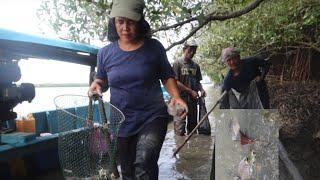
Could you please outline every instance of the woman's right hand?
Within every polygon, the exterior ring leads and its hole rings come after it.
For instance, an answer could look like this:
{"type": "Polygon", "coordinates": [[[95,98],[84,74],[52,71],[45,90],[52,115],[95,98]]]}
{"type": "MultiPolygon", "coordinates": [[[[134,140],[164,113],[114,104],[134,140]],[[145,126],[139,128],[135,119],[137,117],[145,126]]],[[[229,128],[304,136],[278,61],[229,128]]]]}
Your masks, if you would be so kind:
{"type": "Polygon", "coordinates": [[[100,94],[98,95],[102,96],[102,87],[100,82],[99,84],[99,82],[95,80],[95,81],[92,82],[90,87],[88,91],[88,96],[90,97],[94,94],[100,94]]]}

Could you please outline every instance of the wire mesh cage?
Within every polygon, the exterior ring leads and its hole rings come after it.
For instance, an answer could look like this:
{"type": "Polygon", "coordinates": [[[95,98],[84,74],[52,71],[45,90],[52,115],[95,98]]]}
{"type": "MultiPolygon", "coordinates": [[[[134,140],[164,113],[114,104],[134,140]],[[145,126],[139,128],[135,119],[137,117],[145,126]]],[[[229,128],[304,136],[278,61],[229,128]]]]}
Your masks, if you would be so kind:
{"type": "Polygon", "coordinates": [[[56,110],[57,115],[59,136],[58,141],[58,149],[60,165],[62,169],[64,177],[68,179],[112,179],[119,176],[117,169],[116,158],[117,141],[118,133],[120,127],[125,118],[122,112],[110,103],[104,101],[100,98],[96,99],[85,96],[77,95],[60,95],[55,98],[54,101],[57,111],[56,110]]]}

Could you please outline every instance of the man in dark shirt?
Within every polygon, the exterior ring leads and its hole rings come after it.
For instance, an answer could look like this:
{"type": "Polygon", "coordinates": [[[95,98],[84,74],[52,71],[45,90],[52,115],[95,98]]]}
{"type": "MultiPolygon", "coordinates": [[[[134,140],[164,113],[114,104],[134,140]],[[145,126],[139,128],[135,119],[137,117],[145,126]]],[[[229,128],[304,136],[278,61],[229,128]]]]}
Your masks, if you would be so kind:
{"type": "MultiPolygon", "coordinates": [[[[198,92],[199,90],[202,97],[207,96],[200,82],[202,79],[202,77],[199,65],[192,60],[192,59],[196,52],[198,45],[194,40],[184,42],[183,53],[183,58],[176,60],[173,64],[173,69],[175,73],[177,81],[178,87],[180,91],[182,99],[188,104],[187,125],[187,133],[191,132],[197,124],[197,101],[199,97],[198,92]]],[[[184,128],[185,130],[185,125],[179,125],[175,124],[175,133],[178,135],[184,135],[185,133],[184,128]]]]}
{"type": "MultiPolygon", "coordinates": [[[[256,83],[256,85],[262,106],[266,109],[269,109],[269,96],[266,83],[264,79],[268,71],[270,66],[268,62],[262,59],[252,57],[248,58],[240,59],[240,53],[234,47],[229,47],[222,50],[222,54],[221,56],[222,60],[228,65],[230,69],[224,79],[222,87],[222,91],[229,91],[231,88],[235,90],[240,93],[244,93],[250,87],[250,83],[254,80],[256,83]]],[[[221,108],[230,108],[229,106],[228,98],[224,98],[221,104],[221,108]]]]}

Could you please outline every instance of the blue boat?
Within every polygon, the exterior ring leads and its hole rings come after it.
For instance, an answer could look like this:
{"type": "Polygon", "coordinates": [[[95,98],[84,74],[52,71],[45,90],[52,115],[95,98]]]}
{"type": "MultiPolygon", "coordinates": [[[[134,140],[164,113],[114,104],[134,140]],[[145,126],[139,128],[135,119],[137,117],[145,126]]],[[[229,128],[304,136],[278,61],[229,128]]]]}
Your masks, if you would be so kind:
{"type": "MultiPolygon", "coordinates": [[[[35,119],[35,132],[29,133],[15,132],[16,126],[14,114],[11,110],[17,103],[26,100],[32,101],[32,85],[27,86],[28,92],[21,95],[31,96],[24,99],[16,97],[9,97],[1,93],[6,90],[15,89],[22,92],[25,90],[15,84],[21,77],[19,68],[17,66],[16,60],[32,58],[37,58],[47,60],[55,60],[85,65],[90,66],[90,73],[93,72],[96,66],[96,59],[99,48],[94,46],[58,39],[53,39],[9,30],[0,28],[0,92],[0,128],[2,128],[2,132],[0,135],[0,179],[18,179],[38,178],[47,173],[53,170],[59,170],[58,141],[58,129],[57,114],[56,110],[39,112],[34,112],[33,116],[35,119]],[[40,136],[41,133],[49,133],[52,135],[44,136],[40,136]],[[10,111],[7,115],[6,112],[2,112],[3,109],[10,111]],[[4,128],[11,131],[3,132],[4,128]],[[12,73],[11,68],[16,74],[12,73]]],[[[171,98],[162,86],[165,101],[171,98]]],[[[77,107],[73,107],[68,110],[75,113],[81,108],[77,107]]]]}
{"type": "MultiPolygon", "coordinates": [[[[2,130],[5,127],[13,132],[1,134],[0,149],[0,179],[7,179],[28,178],[41,177],[41,174],[45,174],[50,170],[59,169],[58,148],[58,133],[56,112],[54,111],[32,113],[35,119],[35,133],[15,132],[16,127],[15,119],[2,119],[9,116],[0,116],[0,122],[2,122],[2,130]],[[53,134],[48,136],[40,137],[40,133],[48,133],[53,134]]],[[[96,59],[99,48],[94,46],[58,39],[53,39],[4,29],[0,29],[0,49],[1,65],[0,74],[9,71],[1,77],[8,80],[5,84],[0,82],[0,90],[14,89],[21,90],[14,83],[21,78],[19,69],[14,61],[22,59],[35,58],[47,60],[56,60],[86,65],[90,66],[92,72],[96,65],[96,59]]],[[[8,100],[7,102],[0,102],[3,107],[13,102],[8,100]]],[[[4,99],[4,95],[0,93],[0,99],[4,99]]],[[[6,81],[2,79],[0,81],[6,81]]]]}

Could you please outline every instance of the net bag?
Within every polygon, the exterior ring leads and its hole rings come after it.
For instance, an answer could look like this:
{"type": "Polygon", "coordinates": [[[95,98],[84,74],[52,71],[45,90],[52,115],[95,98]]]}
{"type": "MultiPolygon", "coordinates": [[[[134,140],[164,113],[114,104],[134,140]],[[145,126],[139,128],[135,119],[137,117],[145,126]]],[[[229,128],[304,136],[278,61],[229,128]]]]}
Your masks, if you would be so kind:
{"type": "Polygon", "coordinates": [[[122,112],[110,103],[105,102],[99,97],[94,97],[90,98],[86,96],[76,95],[60,95],[55,98],[54,101],[57,110],[58,130],[59,134],[58,139],[58,151],[60,164],[64,177],[68,179],[113,179],[120,176],[117,170],[116,158],[118,132],[121,125],[125,118],[122,112]]]}

